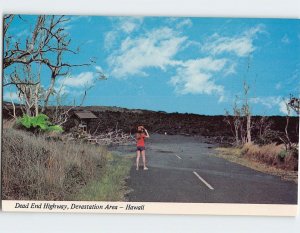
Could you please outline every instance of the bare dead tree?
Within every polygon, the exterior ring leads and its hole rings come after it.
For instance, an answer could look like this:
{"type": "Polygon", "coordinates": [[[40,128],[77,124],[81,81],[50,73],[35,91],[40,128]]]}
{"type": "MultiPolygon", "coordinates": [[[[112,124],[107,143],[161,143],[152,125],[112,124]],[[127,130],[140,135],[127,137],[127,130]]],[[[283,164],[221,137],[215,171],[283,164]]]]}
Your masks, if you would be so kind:
{"type": "Polygon", "coordinates": [[[278,136],[280,140],[284,143],[286,150],[287,151],[289,151],[292,147],[292,143],[290,139],[288,130],[290,117],[290,109],[291,111],[289,104],[289,103],[284,100],[283,100],[286,106],[287,113],[286,116],[286,123],[285,127],[284,134],[283,136],[280,135],[278,136]]]}
{"type": "Polygon", "coordinates": [[[48,106],[50,97],[54,92],[54,86],[58,77],[67,75],[72,67],[82,66],[86,66],[91,64],[72,64],[64,61],[63,57],[66,53],[77,54],[79,50],[72,50],[70,44],[71,40],[68,35],[64,30],[63,25],[70,20],[64,16],[48,16],[42,15],[38,16],[33,30],[29,36],[26,39],[14,41],[13,36],[9,35],[9,28],[15,17],[14,15],[6,15],[4,18],[4,45],[3,68],[6,69],[11,66],[15,66],[20,65],[32,69],[33,66],[46,66],[50,71],[49,84],[45,91],[42,99],[37,97],[41,87],[40,80],[36,82],[30,82],[22,76],[16,74],[12,75],[12,79],[6,83],[4,83],[4,86],[11,85],[15,85],[24,97],[25,102],[27,105],[26,110],[30,109],[32,104],[29,97],[35,96],[34,102],[35,114],[39,114],[39,102],[42,101],[42,107],[41,112],[44,112],[48,106]]]}
{"type": "Polygon", "coordinates": [[[273,140],[278,137],[278,132],[274,131],[271,127],[273,123],[274,122],[270,120],[268,116],[261,116],[254,124],[254,128],[255,128],[257,132],[258,142],[264,144],[271,143],[272,141],[273,140]]]}
{"type": "Polygon", "coordinates": [[[230,127],[232,133],[235,139],[235,145],[238,146],[239,146],[241,142],[240,137],[242,135],[240,131],[241,127],[242,127],[241,122],[242,124],[241,117],[241,110],[238,108],[237,103],[237,95],[236,98],[234,102],[233,111],[233,115],[231,116],[229,112],[230,111],[226,111],[225,116],[226,116],[224,120],[230,127]]]}
{"type": "Polygon", "coordinates": [[[296,97],[295,97],[292,95],[291,94],[288,102],[289,107],[293,110],[294,110],[297,115],[299,115],[300,113],[300,99],[296,97]]]}
{"type": "MultiPolygon", "coordinates": [[[[228,124],[231,125],[232,131],[235,138],[235,144],[238,145],[252,142],[251,133],[253,127],[251,119],[251,113],[249,101],[249,86],[244,80],[244,90],[243,94],[242,103],[243,103],[241,107],[238,106],[238,96],[236,96],[234,103],[233,110],[232,121],[227,121],[228,124]]],[[[225,114],[228,115],[228,113],[225,114]]]]}
{"type": "Polygon", "coordinates": [[[244,80],[244,87],[243,85],[244,91],[244,103],[242,107],[242,112],[246,119],[246,141],[247,143],[251,143],[252,142],[251,133],[252,126],[251,121],[251,112],[249,102],[249,90],[250,88],[248,84],[244,80]]]}
{"type": "MultiPolygon", "coordinates": [[[[287,151],[288,151],[293,149],[293,145],[291,140],[289,136],[289,125],[291,114],[291,110],[295,110],[294,111],[299,117],[299,106],[300,102],[299,98],[293,97],[291,94],[290,97],[288,100],[283,100],[285,104],[287,112],[286,117],[286,123],[284,133],[284,135],[279,135],[279,139],[284,143],[286,150],[287,151]]],[[[299,124],[296,124],[296,131],[298,134],[298,130],[299,124]]]]}
{"type": "Polygon", "coordinates": [[[51,119],[52,123],[56,125],[60,125],[60,126],[67,122],[70,117],[70,111],[75,108],[75,104],[74,106],[67,107],[69,106],[64,106],[65,99],[67,98],[66,94],[64,93],[63,92],[64,87],[64,83],[56,90],[54,90],[55,102],[54,106],[52,110],[51,119]]]}
{"type": "Polygon", "coordinates": [[[38,108],[39,101],[41,98],[40,75],[40,70],[36,73],[32,72],[32,68],[30,64],[19,67],[16,67],[12,74],[10,74],[9,82],[5,82],[10,84],[11,87],[13,83],[15,85],[13,86],[17,89],[18,97],[21,103],[20,107],[24,113],[25,113],[30,116],[35,115],[37,116],[39,112],[39,106],[38,108]],[[34,108],[34,114],[32,111],[34,108]]]}
{"type": "Polygon", "coordinates": [[[236,96],[236,98],[234,102],[233,112],[234,126],[235,131],[234,133],[236,140],[236,144],[240,144],[244,145],[246,143],[252,143],[252,134],[251,136],[253,126],[251,110],[251,107],[249,101],[249,95],[250,87],[246,80],[246,76],[249,74],[250,66],[250,57],[249,55],[247,62],[246,73],[244,78],[243,87],[243,94],[240,96],[236,96]],[[238,99],[242,100],[241,101],[242,106],[240,108],[238,105],[238,99]]]}
{"type": "Polygon", "coordinates": [[[236,144],[239,145],[240,145],[239,132],[240,127],[242,127],[241,114],[241,112],[237,105],[236,101],[233,109],[234,115],[234,127],[236,138],[236,144]]]}
{"type": "Polygon", "coordinates": [[[243,146],[246,142],[247,144],[247,136],[246,131],[244,126],[245,124],[245,116],[242,115],[242,112],[241,114],[241,121],[239,131],[240,129],[240,135],[241,143],[243,146]]]}
{"type": "MultiPolygon", "coordinates": [[[[291,109],[295,111],[294,112],[298,115],[299,118],[300,114],[300,99],[296,97],[295,97],[292,95],[290,95],[290,98],[288,104],[291,109]]],[[[299,120],[296,125],[296,131],[295,131],[298,136],[299,132],[299,120]]]]}

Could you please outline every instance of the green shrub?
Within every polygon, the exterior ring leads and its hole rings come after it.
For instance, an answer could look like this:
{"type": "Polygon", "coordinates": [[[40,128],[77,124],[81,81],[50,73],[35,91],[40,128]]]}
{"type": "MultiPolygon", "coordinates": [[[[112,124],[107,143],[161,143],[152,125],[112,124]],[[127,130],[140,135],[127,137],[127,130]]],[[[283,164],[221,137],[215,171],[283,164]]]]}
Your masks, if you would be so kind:
{"type": "Polygon", "coordinates": [[[286,150],[281,150],[278,155],[278,157],[282,160],[286,157],[288,153],[287,152],[286,150]]]}
{"type": "Polygon", "coordinates": [[[61,126],[57,125],[52,125],[48,127],[48,131],[54,131],[59,132],[63,132],[63,128],[61,126]]]}
{"type": "Polygon", "coordinates": [[[62,127],[58,125],[54,125],[49,121],[49,117],[47,115],[43,114],[39,114],[39,115],[32,117],[27,115],[23,115],[23,117],[18,119],[16,123],[24,127],[28,130],[30,131],[49,132],[55,131],[56,132],[61,132],[63,131],[62,127]]]}

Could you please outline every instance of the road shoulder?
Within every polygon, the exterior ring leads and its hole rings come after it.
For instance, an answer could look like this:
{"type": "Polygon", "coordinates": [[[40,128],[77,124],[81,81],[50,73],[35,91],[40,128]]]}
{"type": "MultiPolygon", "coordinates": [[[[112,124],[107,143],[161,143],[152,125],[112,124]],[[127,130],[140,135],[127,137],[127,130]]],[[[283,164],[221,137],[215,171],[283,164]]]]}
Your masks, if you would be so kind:
{"type": "Polygon", "coordinates": [[[231,148],[217,147],[219,148],[215,148],[216,153],[214,155],[217,157],[222,158],[231,162],[244,166],[263,173],[278,176],[283,180],[290,181],[292,181],[297,184],[298,182],[298,172],[296,171],[289,171],[270,166],[250,159],[246,157],[243,157],[240,152],[240,149],[236,148],[231,148]]]}

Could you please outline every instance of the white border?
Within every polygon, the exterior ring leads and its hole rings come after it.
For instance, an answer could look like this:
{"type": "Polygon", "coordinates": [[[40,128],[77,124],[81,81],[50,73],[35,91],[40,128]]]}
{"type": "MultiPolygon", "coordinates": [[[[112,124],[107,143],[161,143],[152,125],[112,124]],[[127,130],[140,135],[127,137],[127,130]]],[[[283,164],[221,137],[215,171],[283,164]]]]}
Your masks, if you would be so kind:
{"type": "MultiPolygon", "coordinates": [[[[1,232],[8,232],[12,233],[17,232],[39,232],[48,233],[57,232],[70,232],[74,233],[83,232],[169,232],[175,233],[178,232],[191,232],[230,233],[238,232],[247,233],[259,232],[270,233],[278,233],[285,232],[294,233],[299,232],[300,226],[300,215],[294,218],[244,217],[223,217],[213,216],[207,217],[203,216],[199,217],[180,216],[130,215],[94,215],[78,214],[74,215],[64,214],[12,214],[0,212],[0,222],[1,232]]],[[[163,15],[224,17],[259,17],[282,18],[299,18],[300,14],[300,0],[172,0],[72,0],[45,0],[41,1],[33,0],[0,0],[0,13],[55,13],[59,14],[66,13],[70,14],[101,15],[163,15]]],[[[2,45],[0,42],[0,48],[2,52],[2,45]]],[[[2,32],[2,17],[1,20],[1,30],[2,32]]],[[[298,190],[298,198],[300,193],[298,190]]]]}
{"type": "Polygon", "coordinates": [[[176,214],[199,215],[199,214],[206,215],[237,215],[260,216],[295,216],[297,212],[297,205],[252,204],[247,204],[205,203],[176,203],[154,202],[107,202],[59,201],[3,201],[3,211],[14,212],[27,212],[50,213],[84,213],[88,214],[103,213],[110,214],[114,213],[129,214],[176,214]],[[64,206],[65,209],[59,208],[49,208],[49,206],[64,206]],[[86,209],[86,206],[98,206],[98,209],[94,208],[86,209]],[[26,208],[20,208],[20,206],[26,206],[26,208]]]}
{"type": "Polygon", "coordinates": [[[294,18],[300,18],[300,1],[296,0],[72,0],[45,0],[41,1],[31,0],[22,1],[18,0],[0,0],[0,13],[27,13],[64,14],[95,15],[132,15],[155,16],[187,16],[210,17],[244,17],[294,18]]]}

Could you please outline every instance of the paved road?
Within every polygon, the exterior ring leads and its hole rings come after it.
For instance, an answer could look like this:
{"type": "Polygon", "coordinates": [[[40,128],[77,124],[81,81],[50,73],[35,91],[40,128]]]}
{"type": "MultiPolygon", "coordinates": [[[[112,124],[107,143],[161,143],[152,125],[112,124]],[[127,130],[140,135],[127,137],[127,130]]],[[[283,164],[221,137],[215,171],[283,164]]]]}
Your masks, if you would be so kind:
{"type": "MultiPolygon", "coordinates": [[[[151,135],[151,138],[146,142],[147,149],[146,153],[149,170],[147,171],[140,170],[136,172],[134,162],[130,173],[130,177],[127,182],[128,187],[132,190],[127,197],[128,201],[139,202],[175,202],[198,203],[241,203],[264,204],[293,204],[297,203],[297,185],[292,182],[283,181],[278,177],[265,174],[214,156],[214,145],[201,142],[199,139],[178,135],[174,136],[166,135],[151,135]]],[[[135,148],[129,147],[124,147],[120,150],[133,153],[135,148]]]]}

